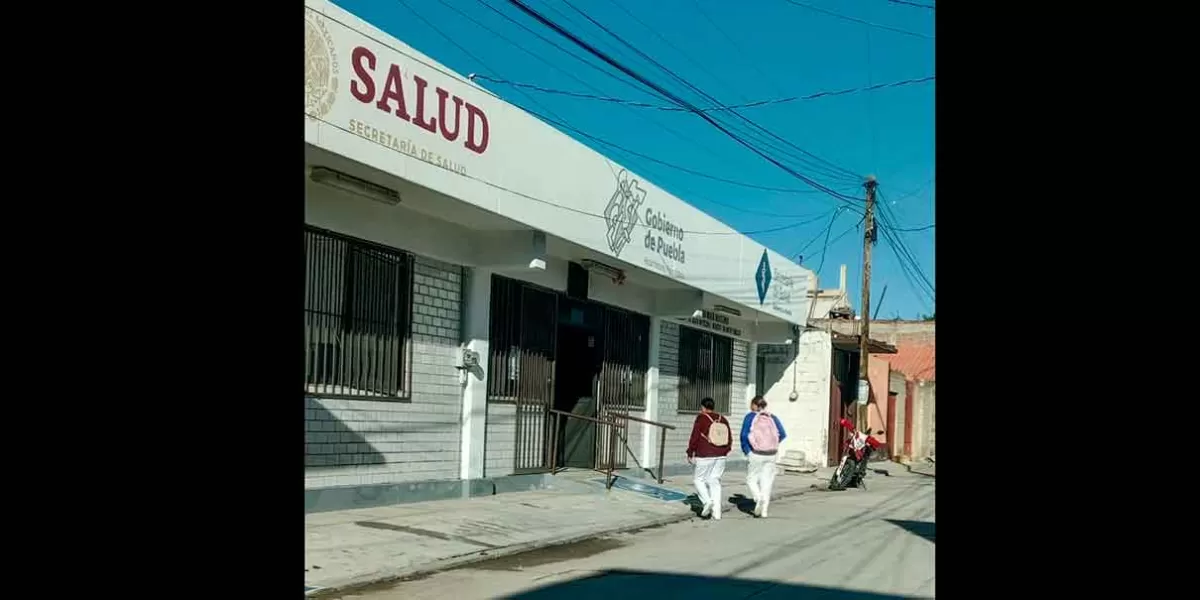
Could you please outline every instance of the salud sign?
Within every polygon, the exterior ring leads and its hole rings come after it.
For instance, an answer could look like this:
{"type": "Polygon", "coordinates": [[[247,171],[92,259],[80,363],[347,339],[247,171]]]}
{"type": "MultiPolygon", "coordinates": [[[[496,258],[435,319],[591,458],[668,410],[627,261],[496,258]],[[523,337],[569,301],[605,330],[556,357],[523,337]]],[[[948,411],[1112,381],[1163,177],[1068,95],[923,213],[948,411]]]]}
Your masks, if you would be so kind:
{"type": "Polygon", "coordinates": [[[765,298],[771,282],[772,276],[767,250],[765,248],[757,268],[755,278],[760,305],[765,302],[765,298]]]}

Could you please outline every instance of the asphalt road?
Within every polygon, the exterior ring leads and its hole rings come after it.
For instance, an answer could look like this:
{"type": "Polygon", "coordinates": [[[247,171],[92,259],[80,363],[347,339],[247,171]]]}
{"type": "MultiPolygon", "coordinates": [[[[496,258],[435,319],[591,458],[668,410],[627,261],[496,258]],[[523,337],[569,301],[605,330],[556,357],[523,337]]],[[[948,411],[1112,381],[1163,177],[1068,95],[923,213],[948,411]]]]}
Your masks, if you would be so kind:
{"type": "MultiPolygon", "coordinates": [[[[720,522],[694,520],[629,534],[612,536],[495,560],[343,596],[347,599],[375,600],[516,598],[529,599],[553,598],[623,600],[648,596],[768,600],[787,598],[862,599],[934,596],[934,478],[913,474],[869,477],[869,490],[817,491],[772,503],[770,518],[759,520],[730,507],[720,522]]],[[[726,483],[727,494],[735,492],[736,481],[726,483]]]]}

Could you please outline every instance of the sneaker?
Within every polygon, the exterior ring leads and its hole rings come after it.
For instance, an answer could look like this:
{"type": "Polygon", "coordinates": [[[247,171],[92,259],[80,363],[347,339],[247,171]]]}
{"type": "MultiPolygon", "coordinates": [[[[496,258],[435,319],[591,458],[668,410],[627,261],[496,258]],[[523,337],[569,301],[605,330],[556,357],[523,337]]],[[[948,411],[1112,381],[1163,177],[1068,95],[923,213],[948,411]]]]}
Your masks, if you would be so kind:
{"type": "Polygon", "coordinates": [[[713,506],[710,504],[705,504],[702,509],[700,514],[701,518],[705,518],[710,516],[713,511],[713,506]]]}
{"type": "Polygon", "coordinates": [[[721,513],[718,511],[714,511],[712,515],[712,520],[721,520],[721,513]]]}
{"type": "Polygon", "coordinates": [[[753,513],[755,517],[760,517],[764,516],[763,506],[762,502],[756,502],[754,508],[753,513]]]}

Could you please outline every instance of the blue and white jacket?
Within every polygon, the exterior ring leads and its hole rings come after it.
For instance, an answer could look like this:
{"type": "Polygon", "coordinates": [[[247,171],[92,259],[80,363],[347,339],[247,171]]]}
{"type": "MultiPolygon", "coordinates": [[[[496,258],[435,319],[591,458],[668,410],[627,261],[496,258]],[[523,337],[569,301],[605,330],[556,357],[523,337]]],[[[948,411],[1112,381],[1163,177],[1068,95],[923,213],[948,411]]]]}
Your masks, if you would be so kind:
{"type": "MultiPolygon", "coordinates": [[[[750,411],[743,419],[740,436],[741,446],[743,453],[748,455],[753,451],[750,445],[749,436],[753,421],[758,413],[754,411],[750,411]]],[[[778,417],[771,413],[770,415],[774,422],[779,433],[779,440],[781,444],[786,437],[786,433],[778,417]]]]}

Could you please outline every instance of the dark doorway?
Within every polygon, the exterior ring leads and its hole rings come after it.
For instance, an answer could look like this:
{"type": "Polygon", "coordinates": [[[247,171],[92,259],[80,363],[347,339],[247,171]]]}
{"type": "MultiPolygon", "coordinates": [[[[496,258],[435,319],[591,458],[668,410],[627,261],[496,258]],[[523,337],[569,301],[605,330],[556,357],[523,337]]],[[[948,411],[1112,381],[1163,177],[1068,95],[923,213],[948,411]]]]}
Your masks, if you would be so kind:
{"type": "Polygon", "coordinates": [[[846,434],[839,421],[844,417],[855,423],[856,419],[855,403],[857,399],[857,386],[859,367],[858,354],[836,348],[832,348],[831,380],[828,441],[827,466],[836,466],[840,461],[841,448],[846,434]]]}
{"type": "MultiPolygon", "coordinates": [[[[558,344],[555,371],[555,386],[554,409],[594,419],[599,414],[595,382],[600,370],[603,344],[600,312],[598,305],[561,298],[558,328],[558,344]]],[[[560,418],[558,432],[559,464],[568,467],[593,469],[596,465],[596,424],[585,419],[560,418]]]]}

